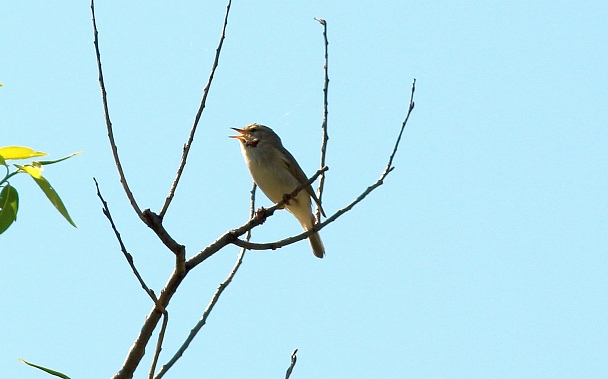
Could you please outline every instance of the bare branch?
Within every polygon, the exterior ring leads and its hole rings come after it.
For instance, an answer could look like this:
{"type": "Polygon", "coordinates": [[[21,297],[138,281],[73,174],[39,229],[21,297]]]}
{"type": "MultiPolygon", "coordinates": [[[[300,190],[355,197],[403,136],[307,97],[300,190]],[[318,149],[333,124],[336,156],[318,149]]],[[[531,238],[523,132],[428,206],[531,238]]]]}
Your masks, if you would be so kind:
{"type": "Polygon", "coordinates": [[[183,148],[183,153],[181,161],[168,195],[162,208],[159,214],[161,219],[164,217],[173,198],[178,184],[185,166],[188,154],[190,150],[198,124],[206,104],[206,101],[214,75],[219,62],[219,59],[225,36],[229,13],[231,5],[231,0],[229,0],[226,9],[222,32],[216,52],[215,58],[212,67],[207,83],[203,91],[203,96],[187,141],[183,148]]]}
{"type": "MultiPolygon", "coordinates": [[[[329,137],[328,134],[328,88],[329,83],[328,70],[328,49],[327,26],[326,20],[314,18],[323,26],[324,48],[325,53],[324,56],[324,83],[323,94],[324,92],[323,101],[323,118],[322,127],[323,133],[321,151],[321,156],[320,167],[325,167],[326,163],[326,150],[329,137]]],[[[317,196],[319,200],[319,203],[322,203],[322,198],[325,179],[324,173],[320,178],[317,191],[317,196]]],[[[321,209],[317,204],[316,211],[316,217],[317,223],[321,218],[321,209]]]]}
{"type": "Polygon", "coordinates": [[[132,206],[138,216],[143,219],[142,213],[128,185],[118,154],[118,150],[114,138],[112,124],[110,118],[107,99],[107,95],[103,77],[101,60],[99,48],[98,35],[95,14],[94,0],[91,0],[91,8],[94,33],[94,41],[100,86],[102,97],[103,106],[109,140],[111,146],[114,159],[124,191],[132,206]]]}
{"type": "Polygon", "coordinates": [[[106,217],[110,223],[111,226],[119,243],[121,251],[125,257],[133,272],[139,282],[141,286],[144,290],[150,297],[157,306],[160,311],[164,311],[164,307],[159,304],[156,296],[152,290],[148,287],[139,273],[134,264],[134,261],[132,256],[127,250],[123,242],[120,234],[117,229],[112,217],[107,203],[101,194],[98,183],[94,177],[93,179],[96,186],[97,191],[97,195],[101,201],[103,206],[102,212],[106,217]]]}
{"type": "Polygon", "coordinates": [[[416,80],[414,77],[412,85],[411,90],[410,100],[407,113],[402,125],[400,132],[397,139],[393,150],[391,154],[386,168],[380,180],[385,178],[389,171],[393,170],[392,163],[395,156],[401,140],[402,135],[405,129],[410,116],[415,106],[413,99],[415,91],[416,80]]]}
{"type": "Polygon", "coordinates": [[[393,168],[384,172],[379,180],[368,188],[347,206],[339,210],[322,222],[314,225],[312,229],[303,232],[294,236],[283,239],[278,241],[266,243],[254,243],[241,240],[237,238],[231,242],[240,247],[252,250],[273,250],[298,242],[307,238],[312,234],[319,231],[329,224],[333,222],[341,216],[352,209],[357,204],[363,200],[370,193],[378,187],[383,184],[383,180],[387,174],[391,172],[393,168]]]}
{"type": "Polygon", "coordinates": [[[295,366],[297,359],[297,353],[298,349],[294,349],[294,350],[291,355],[291,362],[286,372],[285,379],[289,379],[290,376],[295,366]]]}
{"type": "Polygon", "coordinates": [[[164,338],[165,333],[168,322],[168,314],[165,309],[163,316],[163,321],[157,342],[157,345],[155,351],[154,357],[149,371],[148,378],[153,379],[154,371],[155,371],[159,356],[162,349],[162,345],[164,338]]]}
{"type": "Polygon", "coordinates": [[[144,223],[154,231],[155,233],[165,245],[165,246],[175,254],[178,259],[178,266],[180,261],[183,262],[185,258],[185,246],[178,243],[171,237],[162,224],[162,218],[155,213],[149,209],[145,209],[142,215],[144,223]]]}

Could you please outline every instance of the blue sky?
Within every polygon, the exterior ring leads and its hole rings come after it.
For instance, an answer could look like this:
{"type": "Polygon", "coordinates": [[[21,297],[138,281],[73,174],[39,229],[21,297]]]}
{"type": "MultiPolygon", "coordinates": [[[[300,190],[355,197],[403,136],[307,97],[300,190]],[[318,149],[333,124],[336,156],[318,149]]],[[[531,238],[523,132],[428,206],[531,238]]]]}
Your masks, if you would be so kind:
{"type": "MultiPolygon", "coordinates": [[[[324,207],[328,215],[343,207],[380,176],[406,112],[412,78],[417,79],[416,106],[389,178],[366,201],[321,232],[328,254],[322,261],[313,257],[306,241],[272,252],[251,252],[191,347],[165,378],[283,378],[293,348],[300,349],[293,378],[488,378],[602,378],[608,374],[608,195],[608,106],[608,9],[604,2],[301,2],[233,2],[223,53],[185,173],[164,224],[191,255],[246,220],[251,179],[229,128],[257,122],[272,126],[309,175],[318,167],[322,111],[323,51],[322,28],[313,17],[328,20],[330,45],[329,154],[324,207]]],[[[149,286],[159,292],[172,269],[173,257],[133,213],[120,187],[106,136],[94,54],[89,3],[29,1],[4,3],[0,17],[0,138],[0,145],[27,145],[57,158],[78,150],[85,153],[44,171],[63,199],[79,229],[66,223],[27,176],[13,179],[22,199],[18,222],[0,237],[0,283],[4,290],[0,326],[0,368],[10,378],[48,377],[18,362],[18,357],[58,369],[75,378],[108,377],[116,373],[152,304],[129,270],[97,199],[92,178],[96,176],[126,245],[149,286]]],[[[206,82],[221,29],[226,2],[96,2],[103,67],[116,138],[127,177],[141,207],[159,211],[169,188],[206,82]]],[[[170,322],[160,363],[165,363],[185,338],[237,258],[237,247],[222,250],[190,274],[169,306],[170,322]]],[[[298,223],[283,211],[254,232],[253,241],[268,241],[299,233],[298,223]]],[[[149,348],[136,377],[146,378],[153,347],[149,348]]],[[[259,205],[271,205],[260,193],[259,205]]]]}

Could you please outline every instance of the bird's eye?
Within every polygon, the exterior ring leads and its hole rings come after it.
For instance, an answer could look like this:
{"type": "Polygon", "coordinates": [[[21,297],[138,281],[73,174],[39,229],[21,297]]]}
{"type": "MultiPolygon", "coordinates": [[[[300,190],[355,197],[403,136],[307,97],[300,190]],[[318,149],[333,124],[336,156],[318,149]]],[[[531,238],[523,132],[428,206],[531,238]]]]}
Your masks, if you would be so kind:
{"type": "Polygon", "coordinates": [[[258,128],[252,128],[248,130],[250,131],[248,132],[250,132],[254,133],[258,131],[258,128]]]}

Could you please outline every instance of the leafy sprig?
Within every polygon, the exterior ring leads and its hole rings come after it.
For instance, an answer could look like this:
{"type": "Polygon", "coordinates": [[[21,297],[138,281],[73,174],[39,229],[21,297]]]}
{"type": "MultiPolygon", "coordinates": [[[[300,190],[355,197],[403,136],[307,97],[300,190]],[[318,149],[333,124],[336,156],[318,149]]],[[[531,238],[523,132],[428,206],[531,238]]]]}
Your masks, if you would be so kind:
{"type": "Polygon", "coordinates": [[[13,160],[22,160],[45,156],[49,154],[22,146],[6,146],[0,148],[0,165],[5,167],[6,173],[3,179],[0,180],[0,235],[6,230],[16,221],[19,205],[19,197],[16,188],[12,186],[9,180],[16,175],[22,173],[27,174],[33,179],[53,205],[59,212],[72,226],[76,227],[66,208],[58,194],[48,181],[42,174],[45,166],[60,162],[80,153],[81,152],[73,153],[60,159],[43,161],[39,160],[34,160],[22,165],[16,164],[11,164],[15,168],[11,173],[11,166],[6,162],[13,160]]]}

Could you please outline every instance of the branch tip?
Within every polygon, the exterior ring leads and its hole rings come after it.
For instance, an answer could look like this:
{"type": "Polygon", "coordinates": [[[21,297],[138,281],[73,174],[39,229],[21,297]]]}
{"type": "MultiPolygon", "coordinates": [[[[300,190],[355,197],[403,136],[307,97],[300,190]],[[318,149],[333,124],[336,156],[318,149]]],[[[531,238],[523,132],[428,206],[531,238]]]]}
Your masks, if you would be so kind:
{"type": "Polygon", "coordinates": [[[297,361],[297,354],[298,350],[297,348],[292,352],[291,356],[291,360],[290,365],[287,370],[286,372],[285,379],[289,379],[290,376],[294,368],[297,361]]]}
{"type": "MultiPolygon", "coordinates": [[[[326,154],[329,137],[328,132],[328,90],[329,86],[328,65],[328,48],[327,25],[326,21],[323,19],[314,19],[323,25],[324,51],[324,74],[323,97],[323,115],[321,128],[322,128],[321,154],[320,161],[320,166],[325,168],[326,162],[326,154]]],[[[325,215],[321,206],[325,181],[325,173],[320,178],[318,185],[317,192],[318,203],[316,209],[315,215],[317,220],[321,220],[321,215],[325,216],[325,215]]]]}

